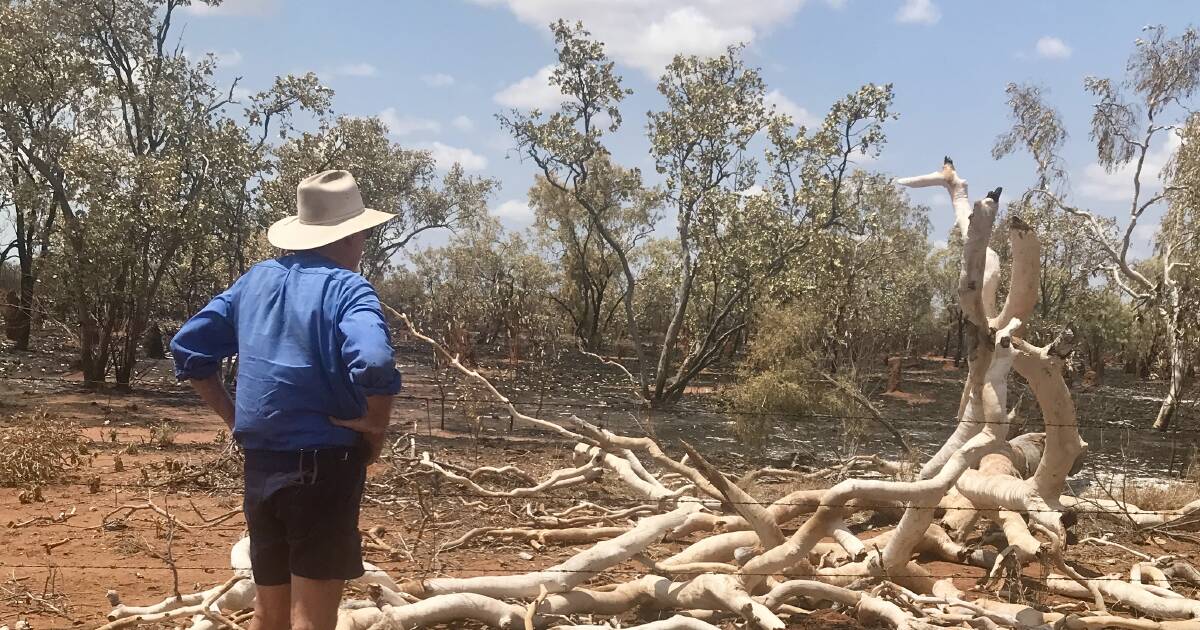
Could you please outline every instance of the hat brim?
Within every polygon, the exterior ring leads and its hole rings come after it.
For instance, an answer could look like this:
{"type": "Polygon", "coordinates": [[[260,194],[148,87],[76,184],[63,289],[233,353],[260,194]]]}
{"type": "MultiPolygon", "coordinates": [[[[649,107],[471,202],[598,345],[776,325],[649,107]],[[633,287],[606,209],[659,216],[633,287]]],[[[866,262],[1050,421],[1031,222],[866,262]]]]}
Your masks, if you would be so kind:
{"type": "Polygon", "coordinates": [[[287,217],[276,222],[269,227],[267,237],[271,245],[281,249],[296,251],[316,248],[332,243],[345,237],[380,225],[394,218],[395,214],[383,212],[367,208],[362,213],[341,223],[330,225],[311,225],[300,223],[298,215],[287,217]]]}

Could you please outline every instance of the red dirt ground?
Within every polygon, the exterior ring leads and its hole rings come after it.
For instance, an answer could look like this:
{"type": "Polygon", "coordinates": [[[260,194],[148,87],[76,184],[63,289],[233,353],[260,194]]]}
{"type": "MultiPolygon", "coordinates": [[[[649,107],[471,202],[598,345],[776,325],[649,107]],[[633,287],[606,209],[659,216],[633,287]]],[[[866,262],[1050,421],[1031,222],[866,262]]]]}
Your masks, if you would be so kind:
{"type": "MultiPolygon", "coordinates": [[[[170,531],[161,516],[145,510],[133,514],[118,527],[103,527],[105,516],[121,506],[152,502],[174,513],[182,523],[191,524],[240,508],[237,476],[205,468],[222,454],[223,424],[185,389],[175,385],[163,369],[140,383],[133,394],[122,396],[83,393],[66,372],[44,376],[27,367],[24,373],[9,372],[0,382],[0,438],[11,428],[18,414],[40,409],[75,425],[90,442],[90,460],[41,488],[42,501],[22,503],[22,488],[0,488],[0,527],[4,528],[0,556],[0,626],[26,618],[35,629],[99,626],[110,607],[105,592],[114,589],[127,604],[150,604],[173,594],[172,575],[165,559],[168,549],[178,568],[179,589],[186,592],[220,583],[228,577],[229,548],[242,536],[244,525],[240,513],[215,526],[170,531]],[[174,489],[158,485],[181,469],[211,475],[174,489]],[[170,444],[153,445],[152,436],[165,423],[175,432],[170,444]],[[99,492],[89,494],[88,481],[99,476],[99,492]],[[58,515],[74,511],[74,515],[58,523],[58,515]],[[118,455],[125,470],[114,470],[118,455]]],[[[466,497],[461,489],[414,479],[411,484],[396,476],[403,464],[380,463],[372,467],[361,523],[364,531],[383,525],[385,540],[398,551],[394,554],[368,549],[367,559],[386,568],[396,580],[442,575],[469,576],[491,571],[519,573],[549,566],[579,551],[583,546],[536,549],[525,543],[478,541],[439,555],[438,545],[482,525],[515,526],[525,521],[525,514],[558,511],[582,499],[619,506],[626,498],[606,480],[535,500],[501,500],[466,497]]],[[[464,409],[451,414],[445,430],[435,428],[437,413],[415,403],[399,405],[393,423],[403,451],[409,449],[405,431],[415,434],[416,452],[429,451],[435,458],[467,467],[514,463],[535,477],[570,464],[571,446],[529,431],[508,432],[507,420],[473,427],[459,420],[464,409]]],[[[1130,559],[1111,549],[1075,548],[1070,555],[1095,573],[1128,570],[1130,559]]],[[[824,611],[793,621],[796,627],[857,628],[857,623],[838,612],[824,611]]],[[[928,565],[938,575],[956,575],[959,588],[972,589],[983,570],[944,563],[928,565]]],[[[1195,559],[1197,545],[1157,540],[1173,551],[1195,559]]],[[[791,489],[783,484],[755,489],[759,496],[772,499],[791,489]]],[[[409,393],[425,396],[434,387],[419,378],[410,380],[409,393]]],[[[1154,554],[1161,554],[1154,539],[1128,543],[1154,554]]],[[[629,576],[611,575],[597,578],[597,584],[629,576]]],[[[664,550],[682,548],[686,540],[659,547],[664,550]]],[[[638,571],[635,564],[617,570],[638,571]]]]}

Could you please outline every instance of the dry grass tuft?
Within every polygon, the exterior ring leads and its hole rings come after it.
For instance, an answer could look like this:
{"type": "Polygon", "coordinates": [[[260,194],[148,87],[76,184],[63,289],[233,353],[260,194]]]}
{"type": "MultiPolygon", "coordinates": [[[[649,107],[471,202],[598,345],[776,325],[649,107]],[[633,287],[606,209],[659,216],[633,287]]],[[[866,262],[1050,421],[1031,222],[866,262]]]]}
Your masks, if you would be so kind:
{"type": "Polygon", "coordinates": [[[1146,510],[1168,510],[1177,509],[1189,503],[1200,499],[1200,485],[1193,481],[1166,481],[1161,483],[1151,484],[1131,484],[1116,493],[1118,499],[1146,510]]]}
{"type": "Polygon", "coordinates": [[[43,410],[31,413],[14,415],[10,418],[11,426],[0,430],[0,487],[16,487],[47,483],[59,479],[66,469],[76,467],[85,459],[90,441],[81,434],[78,426],[43,410]]]}

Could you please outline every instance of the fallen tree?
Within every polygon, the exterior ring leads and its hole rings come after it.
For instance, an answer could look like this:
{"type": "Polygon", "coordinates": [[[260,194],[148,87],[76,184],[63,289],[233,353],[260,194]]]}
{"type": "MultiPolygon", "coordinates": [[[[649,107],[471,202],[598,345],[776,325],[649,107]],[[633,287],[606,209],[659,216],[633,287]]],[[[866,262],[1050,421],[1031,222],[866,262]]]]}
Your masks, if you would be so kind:
{"type": "MultiPolygon", "coordinates": [[[[1200,630],[1200,604],[1173,591],[1169,575],[1195,576],[1195,569],[1175,559],[1138,558],[1128,579],[1118,575],[1084,578],[1067,561],[1068,525],[1081,500],[1062,496],[1067,478],[1086,449],[1062,372],[1072,344],[1069,330],[1042,348],[1021,337],[1037,300],[1040,241],[1029,226],[1014,218],[1007,227],[1012,252],[1010,287],[1002,305],[997,305],[1000,260],[989,244],[1002,192],[998,188],[972,204],[967,185],[948,158],[940,171],[898,181],[902,186],[942,186],[950,193],[964,247],[957,293],[969,328],[969,364],[952,435],[911,479],[907,466],[875,464],[870,469],[898,473],[892,478],[847,478],[828,489],[795,491],[771,503],[754,496],[750,481],[773,470],[731,479],[685,443],[683,457],[671,457],[654,438],[620,436],[574,416],[561,424],[523,414],[485,378],[393,310],[416,338],[426,342],[454,369],[489,392],[517,420],[575,444],[576,465],[537,479],[515,467],[470,470],[411,455],[412,468],[485,498],[520,498],[612,477],[639,502],[618,510],[583,502],[557,514],[532,518],[528,528],[476,528],[443,548],[489,537],[590,546],[559,563],[522,574],[432,578],[396,583],[372,565],[364,579],[374,584],[370,600],[346,600],[338,628],[409,628],[474,621],[501,628],[604,627],[572,624],[641,611],[647,629],[712,628],[729,621],[755,628],[782,628],[811,609],[836,606],[867,624],[906,629],[933,627],[1063,627],[1071,629],[1200,630]],[[983,568],[997,581],[1036,561],[1055,568],[1043,581],[1048,591],[1084,602],[1072,612],[998,600],[989,594],[967,593],[925,567],[929,559],[983,568]],[[1013,369],[1029,384],[1045,417],[1045,434],[1009,441],[1008,382],[1013,369]],[[860,511],[899,517],[893,529],[869,536],[856,534],[848,523],[860,511]],[[997,524],[1002,542],[993,550],[966,542],[982,520],[997,524]],[[486,484],[486,476],[502,474],[522,485],[498,489],[486,484]],[[1119,616],[1109,605],[1162,621],[1119,616]],[[664,554],[664,541],[683,541],[684,547],[664,554]]],[[[195,614],[194,628],[238,624],[224,612],[249,608],[254,585],[246,579],[245,539],[233,549],[234,582],[145,608],[117,606],[109,616],[113,628],[195,614]]],[[[1188,517],[1196,506],[1151,513],[1110,501],[1096,505],[1150,525],[1188,517]]]]}

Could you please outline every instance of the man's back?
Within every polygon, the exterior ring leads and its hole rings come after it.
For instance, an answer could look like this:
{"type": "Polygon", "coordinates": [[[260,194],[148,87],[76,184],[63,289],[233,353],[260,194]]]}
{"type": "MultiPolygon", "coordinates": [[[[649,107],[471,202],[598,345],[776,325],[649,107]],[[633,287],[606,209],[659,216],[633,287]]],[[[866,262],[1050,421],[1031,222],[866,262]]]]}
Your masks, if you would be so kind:
{"type": "Polygon", "coordinates": [[[366,409],[365,396],[397,393],[401,379],[394,366],[388,334],[375,291],[365,279],[315,252],[306,251],[259,263],[187,323],[171,342],[179,378],[202,378],[216,372],[222,357],[239,354],[234,435],[245,448],[284,451],[356,444],[357,432],[331,424],[330,418],[352,419],[362,416],[366,409]]]}

